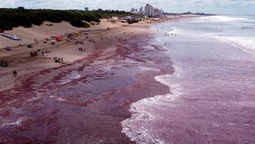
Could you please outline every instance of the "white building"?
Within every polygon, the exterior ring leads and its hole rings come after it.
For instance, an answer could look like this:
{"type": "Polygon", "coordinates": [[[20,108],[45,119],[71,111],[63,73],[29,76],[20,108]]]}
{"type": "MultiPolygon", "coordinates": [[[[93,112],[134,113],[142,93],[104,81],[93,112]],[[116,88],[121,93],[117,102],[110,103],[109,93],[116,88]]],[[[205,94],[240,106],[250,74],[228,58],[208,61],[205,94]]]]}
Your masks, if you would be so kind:
{"type": "Polygon", "coordinates": [[[131,12],[134,13],[138,13],[143,14],[149,16],[161,16],[163,12],[162,9],[155,8],[154,9],[152,5],[148,4],[146,4],[146,5],[143,9],[143,6],[138,9],[138,10],[134,8],[131,9],[131,12]]]}
{"type": "Polygon", "coordinates": [[[144,9],[144,14],[149,16],[153,16],[154,14],[153,6],[149,4],[146,4],[145,8],[144,9]]]}

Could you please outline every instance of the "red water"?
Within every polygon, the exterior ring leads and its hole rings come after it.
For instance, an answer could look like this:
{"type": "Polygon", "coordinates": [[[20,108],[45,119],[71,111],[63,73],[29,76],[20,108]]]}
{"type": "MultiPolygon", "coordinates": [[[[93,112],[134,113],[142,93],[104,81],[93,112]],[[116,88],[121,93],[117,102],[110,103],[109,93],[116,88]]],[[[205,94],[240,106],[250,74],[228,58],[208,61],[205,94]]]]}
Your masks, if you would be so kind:
{"type": "Polygon", "coordinates": [[[15,82],[15,87],[9,90],[0,92],[0,143],[97,143],[133,143],[125,135],[121,133],[122,128],[120,122],[131,116],[128,110],[131,103],[140,99],[158,94],[163,94],[169,91],[167,86],[164,86],[154,80],[154,76],[157,75],[172,72],[171,63],[169,57],[165,55],[160,47],[147,43],[152,39],[148,38],[141,39],[136,37],[125,41],[121,41],[116,45],[117,49],[110,54],[103,53],[110,46],[99,42],[97,43],[95,48],[89,56],[83,59],[70,64],[25,75],[24,77],[19,77],[15,82]],[[153,49],[146,49],[146,45],[150,45],[153,49]]]}

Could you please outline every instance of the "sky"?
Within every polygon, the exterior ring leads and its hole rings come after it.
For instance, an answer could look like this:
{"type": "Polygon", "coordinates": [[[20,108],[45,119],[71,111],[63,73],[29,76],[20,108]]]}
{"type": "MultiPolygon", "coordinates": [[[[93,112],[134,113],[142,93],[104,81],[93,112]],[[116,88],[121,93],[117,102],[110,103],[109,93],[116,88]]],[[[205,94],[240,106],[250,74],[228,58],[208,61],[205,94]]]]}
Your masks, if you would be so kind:
{"type": "Polygon", "coordinates": [[[197,12],[201,12],[213,14],[255,14],[255,0],[0,0],[0,8],[16,8],[21,6],[27,9],[77,9],[84,10],[85,7],[89,7],[89,10],[97,9],[100,8],[104,10],[106,9],[117,10],[124,10],[126,11],[131,10],[132,7],[137,8],[144,6],[148,3],[157,8],[163,9],[164,12],[174,13],[193,12],[193,13],[197,12]]]}

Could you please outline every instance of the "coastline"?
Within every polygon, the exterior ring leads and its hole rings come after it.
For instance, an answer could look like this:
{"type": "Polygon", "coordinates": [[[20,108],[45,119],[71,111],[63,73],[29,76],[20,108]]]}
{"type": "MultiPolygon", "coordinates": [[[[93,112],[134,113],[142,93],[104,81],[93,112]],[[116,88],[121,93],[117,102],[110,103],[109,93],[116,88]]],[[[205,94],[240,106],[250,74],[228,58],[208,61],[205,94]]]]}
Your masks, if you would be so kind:
{"type": "Polygon", "coordinates": [[[3,142],[36,142],[34,141],[59,143],[74,142],[78,143],[82,142],[115,143],[134,143],[122,132],[121,122],[131,116],[129,109],[130,104],[139,100],[157,95],[163,95],[169,93],[169,87],[165,86],[154,79],[155,76],[173,73],[172,63],[169,57],[164,54],[163,45],[155,41],[153,36],[156,32],[147,28],[147,25],[134,25],[125,29],[124,27],[112,28],[109,30],[99,30],[91,31],[89,39],[96,40],[95,44],[86,39],[84,35],[77,35],[76,40],[83,41],[86,49],[86,52],[80,52],[76,49],[84,45],[74,45],[75,41],[69,42],[60,42],[58,48],[56,45],[42,48],[40,50],[45,52],[44,56],[30,57],[28,56],[30,49],[26,49],[20,57],[19,47],[15,48],[13,55],[8,57],[11,62],[11,66],[0,72],[3,77],[0,82],[1,86],[0,116],[5,119],[1,123],[3,142]],[[63,63],[54,63],[53,58],[57,56],[65,58],[63,63]],[[17,77],[13,77],[11,73],[14,68],[18,71],[17,77]],[[17,132],[17,134],[9,133],[4,134],[8,128],[17,132]],[[39,139],[39,133],[40,129],[44,129],[43,138],[39,139]],[[28,131],[34,135],[29,136],[25,136],[28,131]],[[17,62],[21,56],[23,62],[17,62]],[[14,125],[10,128],[5,127],[7,125],[14,125]],[[76,94],[71,95],[70,91],[76,94]],[[103,35],[104,39],[100,40],[103,35]],[[37,126],[41,124],[44,126],[37,126]]]}
{"type": "MultiPolygon", "coordinates": [[[[239,43],[248,49],[254,50],[253,46],[247,44],[247,40],[254,40],[254,34],[250,34],[250,29],[242,29],[247,26],[247,21],[240,20],[232,21],[233,17],[220,16],[215,18],[213,17],[184,21],[177,24],[172,24],[166,25],[165,29],[177,34],[176,35],[164,38],[159,38],[169,51],[167,52],[173,62],[174,73],[169,75],[163,75],[155,77],[155,79],[171,88],[171,93],[168,95],[159,95],[149,98],[140,100],[131,104],[130,109],[132,116],[123,122],[123,132],[134,141],[138,143],[187,143],[191,142],[196,143],[238,143],[243,142],[250,143],[254,142],[253,137],[253,124],[252,117],[255,113],[250,111],[253,108],[254,98],[253,94],[255,93],[254,86],[254,56],[240,48],[237,44],[239,43]],[[228,40],[234,43],[222,41],[230,36],[228,40]],[[222,22],[222,19],[230,19],[230,21],[222,22]],[[219,37],[214,37],[215,32],[219,37]],[[241,41],[235,41],[238,37],[241,41]],[[247,37],[242,37],[244,33],[247,37]],[[235,38],[231,40],[231,35],[235,38]]],[[[154,26],[160,29],[162,25],[154,26]]]]}

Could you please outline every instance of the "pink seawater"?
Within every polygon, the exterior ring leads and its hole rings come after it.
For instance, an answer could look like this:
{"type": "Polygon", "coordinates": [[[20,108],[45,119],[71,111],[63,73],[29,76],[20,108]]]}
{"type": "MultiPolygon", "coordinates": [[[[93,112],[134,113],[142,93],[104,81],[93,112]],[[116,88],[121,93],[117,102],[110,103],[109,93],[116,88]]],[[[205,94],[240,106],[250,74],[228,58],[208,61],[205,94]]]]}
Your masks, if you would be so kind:
{"type": "Polygon", "coordinates": [[[165,95],[156,95],[155,97],[144,99],[132,104],[130,110],[132,117],[122,122],[123,132],[132,140],[140,144],[155,143],[178,144],[176,143],[189,144],[224,144],[255,143],[255,61],[255,56],[232,42],[219,39],[220,36],[215,37],[216,33],[222,31],[226,34],[230,34],[231,28],[238,33],[238,28],[242,31],[242,26],[228,23],[217,23],[207,22],[199,23],[195,20],[202,20],[199,18],[173,24],[168,24],[167,28],[158,27],[162,33],[174,33],[174,35],[158,38],[159,41],[166,44],[167,53],[171,58],[174,63],[175,72],[172,74],[156,76],[155,80],[165,85],[169,86],[169,94],[165,95]]]}

